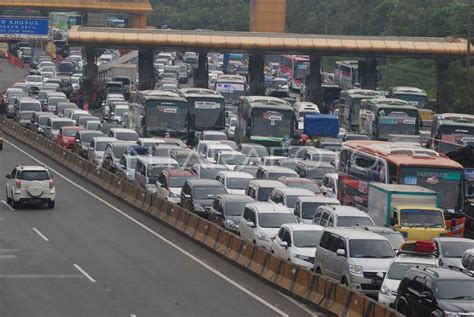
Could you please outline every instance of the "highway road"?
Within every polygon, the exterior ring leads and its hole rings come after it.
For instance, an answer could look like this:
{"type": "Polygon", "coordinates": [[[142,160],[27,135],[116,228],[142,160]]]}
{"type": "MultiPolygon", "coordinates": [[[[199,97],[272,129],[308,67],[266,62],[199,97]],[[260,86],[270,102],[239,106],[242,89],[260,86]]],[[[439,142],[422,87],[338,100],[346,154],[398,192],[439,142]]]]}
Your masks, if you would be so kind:
{"type": "MultiPolygon", "coordinates": [[[[313,309],[285,296],[265,283],[234,266],[211,252],[117,199],[36,151],[6,136],[5,148],[0,154],[0,265],[0,316],[306,316],[319,315],[313,309]],[[12,210],[5,202],[5,174],[10,173],[16,164],[44,164],[52,170],[57,191],[56,208],[52,210],[27,207],[12,210]]],[[[2,84],[8,81],[2,72],[2,84]]]]}

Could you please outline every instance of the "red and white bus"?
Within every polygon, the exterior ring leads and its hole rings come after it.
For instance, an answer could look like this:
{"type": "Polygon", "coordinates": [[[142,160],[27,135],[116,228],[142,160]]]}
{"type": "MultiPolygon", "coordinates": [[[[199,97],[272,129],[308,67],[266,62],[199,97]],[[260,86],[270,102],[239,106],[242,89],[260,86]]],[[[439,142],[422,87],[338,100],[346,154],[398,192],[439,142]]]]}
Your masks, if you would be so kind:
{"type": "Polygon", "coordinates": [[[310,71],[310,60],[308,56],[296,55],[282,55],[279,62],[281,74],[285,77],[291,80],[289,84],[291,90],[296,91],[300,91],[301,85],[310,71]]]}

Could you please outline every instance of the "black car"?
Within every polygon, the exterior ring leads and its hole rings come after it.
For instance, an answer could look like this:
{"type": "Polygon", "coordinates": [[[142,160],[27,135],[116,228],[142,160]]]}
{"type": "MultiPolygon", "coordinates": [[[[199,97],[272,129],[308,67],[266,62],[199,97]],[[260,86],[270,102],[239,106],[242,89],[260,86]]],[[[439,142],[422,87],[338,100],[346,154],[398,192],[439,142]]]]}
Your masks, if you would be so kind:
{"type": "Polygon", "coordinates": [[[407,316],[465,316],[474,314],[474,274],[468,270],[450,266],[448,267],[432,267],[428,268],[421,266],[414,266],[408,270],[400,284],[394,306],[399,312],[407,316]]]}
{"type": "Polygon", "coordinates": [[[193,179],[187,181],[182,188],[180,200],[181,206],[205,218],[208,218],[211,211],[211,207],[215,198],[221,194],[226,194],[227,192],[223,184],[216,180],[202,179],[193,179]]]}
{"type": "Polygon", "coordinates": [[[296,171],[298,175],[302,178],[308,178],[312,179],[321,185],[325,175],[327,174],[338,173],[334,165],[330,163],[313,161],[303,160],[305,161],[298,161],[296,164],[296,171]]]}
{"type": "Polygon", "coordinates": [[[74,146],[73,147],[74,152],[87,159],[90,143],[93,140],[91,139],[95,137],[106,136],[100,131],[80,131],[76,133],[74,146]]]}

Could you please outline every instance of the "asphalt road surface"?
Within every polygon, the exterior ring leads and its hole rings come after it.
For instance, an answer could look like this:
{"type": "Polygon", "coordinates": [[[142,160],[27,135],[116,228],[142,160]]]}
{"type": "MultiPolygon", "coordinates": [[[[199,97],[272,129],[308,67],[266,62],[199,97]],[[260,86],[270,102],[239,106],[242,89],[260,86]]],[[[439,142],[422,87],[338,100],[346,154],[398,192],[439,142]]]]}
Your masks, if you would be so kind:
{"type": "MultiPolygon", "coordinates": [[[[0,316],[203,316],[306,316],[319,315],[315,310],[285,296],[272,287],[229,263],[216,255],[122,202],[25,145],[6,136],[4,148],[0,153],[0,250],[0,316]],[[51,169],[56,184],[56,209],[44,209],[27,206],[14,210],[5,203],[5,174],[10,173],[16,164],[44,164],[51,169]]],[[[5,71],[1,75],[3,84],[10,80],[10,84],[22,77],[13,69],[14,75],[5,78],[5,71]]]]}

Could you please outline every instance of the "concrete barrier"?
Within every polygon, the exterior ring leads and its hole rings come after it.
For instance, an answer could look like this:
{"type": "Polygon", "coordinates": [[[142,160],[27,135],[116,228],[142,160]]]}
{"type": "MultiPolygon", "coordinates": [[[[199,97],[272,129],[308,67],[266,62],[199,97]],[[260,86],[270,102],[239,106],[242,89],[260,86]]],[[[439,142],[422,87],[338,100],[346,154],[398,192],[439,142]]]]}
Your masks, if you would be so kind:
{"type": "Polygon", "coordinates": [[[87,161],[75,154],[61,148],[56,144],[5,119],[1,127],[5,133],[27,144],[50,157],[108,192],[175,228],[198,242],[278,288],[284,290],[289,294],[318,308],[338,316],[353,316],[376,317],[380,316],[393,317],[401,316],[395,311],[380,304],[358,292],[353,291],[343,285],[335,283],[287,261],[276,257],[266,251],[247,241],[241,240],[238,236],[203,218],[141,189],[127,181],[87,161]]]}

